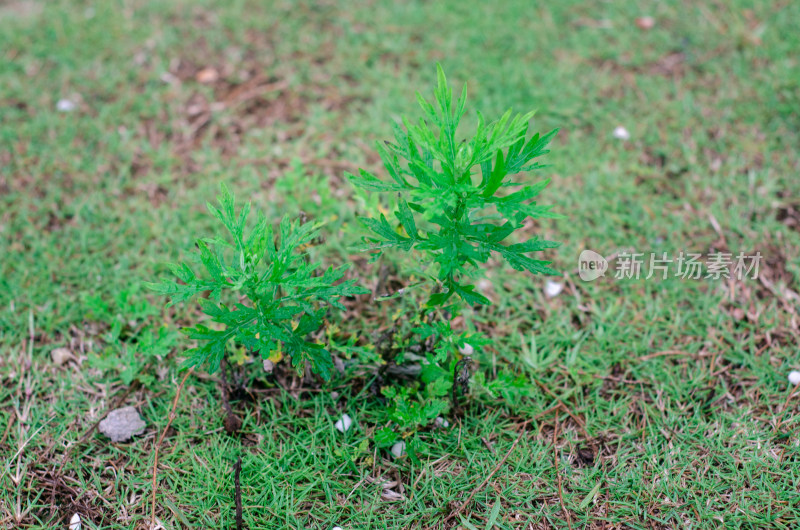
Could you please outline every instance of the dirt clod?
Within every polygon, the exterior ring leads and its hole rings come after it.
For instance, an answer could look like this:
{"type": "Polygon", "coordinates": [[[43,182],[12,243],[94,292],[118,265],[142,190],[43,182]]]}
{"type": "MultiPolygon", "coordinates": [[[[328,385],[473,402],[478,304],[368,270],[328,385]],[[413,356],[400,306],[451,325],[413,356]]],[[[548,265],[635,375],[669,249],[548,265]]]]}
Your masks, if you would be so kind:
{"type": "Polygon", "coordinates": [[[75,360],[73,353],[67,348],[59,347],[61,348],[56,348],[51,351],[51,356],[53,363],[57,366],[61,366],[65,364],[71,360],[75,360]]]}
{"type": "Polygon", "coordinates": [[[227,433],[232,434],[238,432],[242,425],[242,421],[239,417],[234,414],[227,414],[224,421],[224,426],[227,433]]]}

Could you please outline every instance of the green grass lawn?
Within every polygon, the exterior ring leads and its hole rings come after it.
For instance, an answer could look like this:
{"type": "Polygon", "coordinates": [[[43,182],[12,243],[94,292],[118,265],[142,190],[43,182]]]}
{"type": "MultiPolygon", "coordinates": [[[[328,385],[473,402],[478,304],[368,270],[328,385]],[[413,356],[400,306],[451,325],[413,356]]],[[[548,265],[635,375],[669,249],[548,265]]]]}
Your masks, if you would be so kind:
{"type": "MultiPolygon", "coordinates": [[[[365,287],[374,288],[384,263],[396,288],[408,282],[389,256],[377,264],[352,250],[361,234],[354,217],[375,212],[378,199],[355,191],[342,175],[361,166],[384,175],[373,147],[402,115],[418,116],[414,91],[432,92],[437,61],[457,88],[469,85],[470,105],[488,115],[537,109],[533,130],[561,129],[538,177],[553,178],[542,198],[565,218],[532,222],[524,235],[565,242],[546,256],[564,275],[559,296],[544,296],[545,279],[490,265],[492,307],[467,313],[462,325],[493,337],[493,351],[480,367],[488,382],[509,375],[525,377],[528,392],[473,390],[463,418],[421,434],[425,447],[419,465],[374,448],[371,435],[387,421],[385,407],[369,389],[375,366],[355,354],[330,384],[280,388],[260,375],[260,361],[241,369],[249,393],[232,402],[244,422],[238,438],[225,433],[218,374],[189,376],[159,454],[155,512],[164,528],[231,528],[235,525],[233,465],[241,455],[242,514],[249,529],[496,528],[690,529],[800,527],[800,399],[787,384],[788,371],[800,369],[800,60],[800,4],[789,2],[525,2],[326,2],[188,1],[36,2],[23,0],[0,5],[0,527],[65,528],[76,511],[87,528],[149,528],[154,448],[166,423],[182,373],[178,367],[189,342],[176,329],[198,316],[194,306],[170,308],[142,285],[168,274],[165,263],[182,259],[215,228],[204,208],[223,182],[270,216],[307,214],[326,221],[326,243],[311,251],[331,263],[354,262],[353,273],[365,287]],[[613,272],[591,283],[577,277],[578,255],[587,248],[608,256],[626,249],[642,253],[762,254],[758,280],[615,279],[613,272]],[[141,436],[117,445],[90,429],[117,402],[136,406],[149,426],[141,436]],[[68,347],[75,358],[59,366],[50,355],[54,348],[68,347]],[[357,423],[343,435],[333,425],[343,412],[357,423]],[[644,15],[655,19],[649,31],[635,21],[644,15]],[[612,135],[620,125],[631,134],[627,141],[612,135]]],[[[367,295],[335,323],[341,333],[362,336],[364,348],[407,305],[402,301],[372,302],[367,295]]]]}

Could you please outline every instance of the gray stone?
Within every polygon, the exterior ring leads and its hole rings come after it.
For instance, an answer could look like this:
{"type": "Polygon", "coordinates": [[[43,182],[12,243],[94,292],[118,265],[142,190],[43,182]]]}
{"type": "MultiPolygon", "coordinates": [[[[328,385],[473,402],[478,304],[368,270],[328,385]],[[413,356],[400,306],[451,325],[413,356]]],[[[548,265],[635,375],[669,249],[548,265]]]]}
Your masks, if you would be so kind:
{"type": "Polygon", "coordinates": [[[99,423],[99,428],[100,432],[107,436],[114,442],[124,442],[136,435],[140,434],[145,430],[146,424],[142,419],[136,409],[132,406],[128,406],[111,411],[106,418],[99,423]]]}

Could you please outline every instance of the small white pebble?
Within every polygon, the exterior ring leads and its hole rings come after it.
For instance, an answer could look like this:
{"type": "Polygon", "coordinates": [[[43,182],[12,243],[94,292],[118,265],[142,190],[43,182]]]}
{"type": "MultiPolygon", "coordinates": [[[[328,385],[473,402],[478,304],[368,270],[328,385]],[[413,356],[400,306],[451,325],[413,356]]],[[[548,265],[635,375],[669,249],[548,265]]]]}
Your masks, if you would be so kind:
{"type": "Polygon", "coordinates": [[[207,67],[202,69],[197,73],[195,77],[198,82],[204,84],[210,84],[216,82],[219,78],[219,72],[215,68],[211,67],[207,67]]]}
{"type": "Polygon", "coordinates": [[[448,428],[450,424],[447,420],[440,416],[434,420],[434,425],[439,428],[448,428]]]}
{"type": "Polygon", "coordinates": [[[622,126],[617,126],[612,133],[614,138],[622,140],[630,140],[630,134],[626,128],[622,126]]]}
{"type": "Polygon", "coordinates": [[[406,446],[405,442],[399,441],[392,446],[391,451],[392,455],[396,458],[400,458],[404,454],[406,446]]]}
{"type": "Polygon", "coordinates": [[[800,371],[791,371],[788,375],[788,379],[791,385],[796,385],[800,384],[800,371]]]}
{"type": "Polygon", "coordinates": [[[643,30],[648,30],[652,29],[655,25],[655,19],[651,16],[643,16],[635,19],[635,22],[638,27],[643,30]]]}
{"type": "Polygon", "coordinates": [[[463,347],[459,347],[459,351],[462,355],[467,356],[471,356],[474,352],[474,348],[468,343],[464,343],[463,347]]]}
{"type": "Polygon", "coordinates": [[[56,107],[58,111],[63,112],[69,112],[74,111],[76,107],[75,103],[68,99],[60,99],[57,103],[56,107]]]}
{"type": "Polygon", "coordinates": [[[343,414],[341,418],[335,422],[335,428],[339,431],[343,433],[347,431],[352,426],[353,422],[351,418],[348,414],[343,414]]]}
{"type": "Polygon", "coordinates": [[[69,530],[81,530],[81,519],[78,513],[75,513],[70,520],[69,526],[69,530]]]}
{"type": "Polygon", "coordinates": [[[272,373],[274,368],[274,364],[271,360],[267,359],[263,359],[263,368],[266,373],[272,373]]]}
{"type": "Polygon", "coordinates": [[[544,287],[544,292],[547,298],[552,298],[558,296],[562,291],[565,286],[561,283],[550,280],[548,280],[544,287]]]}

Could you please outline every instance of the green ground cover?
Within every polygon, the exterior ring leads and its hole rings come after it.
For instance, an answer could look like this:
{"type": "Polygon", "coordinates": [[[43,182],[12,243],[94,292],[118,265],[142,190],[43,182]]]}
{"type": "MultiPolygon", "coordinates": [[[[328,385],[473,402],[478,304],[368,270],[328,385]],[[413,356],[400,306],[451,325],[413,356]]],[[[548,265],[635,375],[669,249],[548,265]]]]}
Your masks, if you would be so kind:
{"type": "MultiPolygon", "coordinates": [[[[192,251],[195,238],[215,230],[204,206],[224,182],[271,217],[308,215],[326,221],[325,242],[310,251],[331,263],[352,262],[351,277],[373,290],[385,266],[390,288],[408,283],[391,253],[375,264],[352,249],[362,234],[354,218],[378,210],[377,198],[355,190],[342,175],[361,167],[383,174],[373,144],[391,136],[391,121],[416,113],[415,89],[429,94],[439,61],[454,85],[469,84],[471,105],[490,116],[536,108],[533,130],[561,129],[538,176],[552,178],[545,201],[566,217],[531,222],[527,234],[565,243],[548,253],[565,289],[553,298],[542,292],[547,279],[488,264],[490,308],[467,313],[462,325],[492,336],[494,355],[480,368],[487,381],[516,375],[527,381],[524,395],[474,388],[464,416],[446,429],[427,429],[420,465],[375,448],[371,434],[386,421],[385,408],[368,387],[375,367],[355,353],[329,385],[308,385],[296,379],[267,382],[254,361],[241,371],[250,394],[234,396],[234,408],[244,421],[239,438],[223,431],[218,377],[196,373],[188,378],[161,449],[155,514],[166,528],[234,526],[234,463],[240,455],[243,516],[248,528],[787,528],[800,527],[799,399],[787,384],[788,371],[800,368],[798,341],[800,318],[800,144],[799,5],[788,2],[457,2],[135,2],[16,2],[0,4],[0,524],[10,528],[63,528],[77,511],[87,528],[146,528],[151,514],[153,452],[182,375],[177,366],[190,342],[175,330],[198,316],[192,306],[163,309],[163,300],[143,287],[192,251]],[[724,280],[577,278],[578,254],[587,247],[607,256],[628,248],[643,253],[762,253],[758,280],[724,280]],[[123,402],[138,407],[149,427],[130,443],[114,444],[88,429],[130,389],[123,402]],[[343,412],[357,422],[345,435],[333,427],[343,412]],[[50,353],[67,346],[75,357],[59,366],[50,353]],[[655,26],[643,30],[635,19],[652,15],[655,26]],[[631,136],[623,141],[611,133],[621,125],[631,136]],[[63,99],[75,108],[58,110],[63,99]]],[[[340,339],[359,334],[363,348],[405,307],[403,299],[377,303],[365,295],[335,322],[340,339]]]]}

